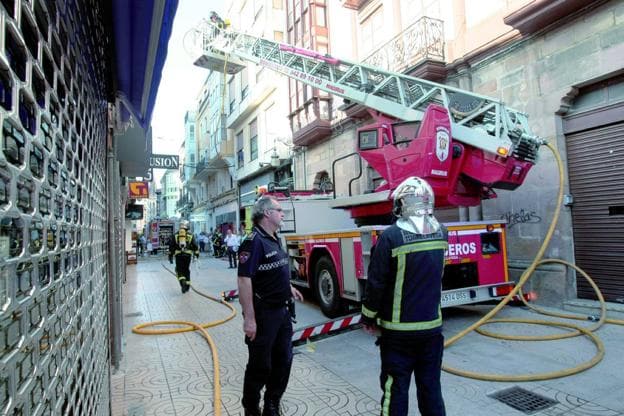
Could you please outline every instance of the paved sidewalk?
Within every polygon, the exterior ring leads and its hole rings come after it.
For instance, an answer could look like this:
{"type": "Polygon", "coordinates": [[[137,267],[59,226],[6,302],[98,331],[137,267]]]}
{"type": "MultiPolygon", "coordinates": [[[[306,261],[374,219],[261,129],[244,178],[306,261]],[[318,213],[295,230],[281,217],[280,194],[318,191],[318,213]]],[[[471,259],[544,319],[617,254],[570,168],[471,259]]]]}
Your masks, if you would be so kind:
{"type": "MultiPolygon", "coordinates": [[[[224,318],[229,313],[227,309],[192,292],[183,295],[175,278],[165,267],[172,269],[165,257],[140,258],[137,266],[128,266],[128,278],[124,288],[124,356],[120,369],[113,375],[112,392],[113,415],[214,415],[212,363],[209,346],[197,333],[152,336],[135,335],[129,330],[138,323],[160,320],[189,320],[202,323],[224,318]]],[[[624,415],[624,327],[607,325],[597,333],[605,345],[606,356],[598,365],[580,374],[547,381],[520,383],[484,382],[443,373],[442,380],[448,415],[474,416],[489,415],[624,415]],[[491,394],[517,387],[554,401],[547,409],[530,413],[521,412],[493,398],[491,394]]],[[[374,339],[360,329],[297,347],[291,379],[283,404],[284,415],[379,415],[379,358],[374,339]]],[[[589,340],[578,337],[566,340],[523,343],[489,339],[477,334],[470,334],[445,351],[445,364],[469,370],[491,373],[518,374],[558,370],[577,365],[592,358],[596,349],[589,340]]],[[[221,369],[222,415],[242,415],[240,399],[247,352],[243,342],[242,319],[239,314],[230,322],[208,330],[217,345],[221,369]]],[[[235,270],[227,269],[227,262],[202,256],[198,267],[192,266],[192,284],[199,289],[215,296],[223,290],[236,288],[235,270]]],[[[445,310],[445,335],[449,337],[476,320],[488,310],[489,306],[445,310]]],[[[298,306],[298,327],[321,322],[324,318],[314,305],[307,302],[298,306]]],[[[488,329],[514,333],[553,333],[561,330],[534,326],[492,324],[488,329]]],[[[523,308],[514,307],[503,310],[502,316],[541,318],[523,308]]],[[[531,397],[519,390],[519,402],[526,404],[531,397]]],[[[410,414],[418,415],[415,401],[410,403],[410,414]]],[[[238,301],[232,303],[240,311],[238,301]]]]}

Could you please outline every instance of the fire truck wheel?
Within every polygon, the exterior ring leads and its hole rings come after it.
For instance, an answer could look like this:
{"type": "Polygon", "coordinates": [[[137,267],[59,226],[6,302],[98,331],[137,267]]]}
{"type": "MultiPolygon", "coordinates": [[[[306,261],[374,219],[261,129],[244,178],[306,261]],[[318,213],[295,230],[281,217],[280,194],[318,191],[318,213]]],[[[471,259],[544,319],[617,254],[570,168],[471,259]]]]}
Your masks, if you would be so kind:
{"type": "Polygon", "coordinates": [[[332,318],[339,316],[343,311],[343,304],[340,296],[338,282],[335,270],[333,263],[329,257],[323,256],[316,262],[315,283],[315,291],[318,302],[322,311],[327,317],[332,318]]]}

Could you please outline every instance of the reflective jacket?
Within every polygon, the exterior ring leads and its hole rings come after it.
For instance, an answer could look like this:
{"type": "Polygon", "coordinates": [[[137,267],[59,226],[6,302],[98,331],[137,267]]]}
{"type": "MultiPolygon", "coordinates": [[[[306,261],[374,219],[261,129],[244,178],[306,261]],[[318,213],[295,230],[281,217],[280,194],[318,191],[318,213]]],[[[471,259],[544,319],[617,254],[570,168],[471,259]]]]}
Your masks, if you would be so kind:
{"type": "Polygon", "coordinates": [[[441,307],[441,283],[444,267],[444,255],[448,245],[446,228],[442,226],[437,233],[429,235],[414,234],[392,225],[379,236],[371,257],[365,293],[362,305],[362,321],[366,324],[376,324],[382,328],[382,333],[392,335],[416,335],[440,332],[442,324],[441,307]]]}

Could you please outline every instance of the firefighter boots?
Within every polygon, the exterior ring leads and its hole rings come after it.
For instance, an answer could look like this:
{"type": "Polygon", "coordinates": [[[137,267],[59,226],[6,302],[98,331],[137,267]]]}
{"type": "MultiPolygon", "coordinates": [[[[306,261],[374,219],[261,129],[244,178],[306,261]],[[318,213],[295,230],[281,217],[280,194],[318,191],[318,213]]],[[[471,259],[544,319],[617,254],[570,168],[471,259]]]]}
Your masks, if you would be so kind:
{"type": "Polygon", "coordinates": [[[280,404],[278,399],[278,401],[272,400],[268,399],[270,400],[265,400],[262,416],[280,416],[280,404]]]}

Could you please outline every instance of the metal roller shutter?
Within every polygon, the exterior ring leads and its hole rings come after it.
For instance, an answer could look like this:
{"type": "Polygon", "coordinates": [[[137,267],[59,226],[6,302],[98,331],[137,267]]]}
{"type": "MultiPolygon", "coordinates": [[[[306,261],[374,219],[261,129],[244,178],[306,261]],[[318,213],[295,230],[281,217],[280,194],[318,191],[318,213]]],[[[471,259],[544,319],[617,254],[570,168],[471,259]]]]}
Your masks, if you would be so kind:
{"type": "MultiPolygon", "coordinates": [[[[596,282],[608,302],[624,299],[624,122],[608,125],[572,134],[566,135],[570,189],[575,201],[572,210],[576,264],[588,273],[596,282]]],[[[580,274],[577,278],[578,298],[596,299],[592,288],[580,274]]]]}

